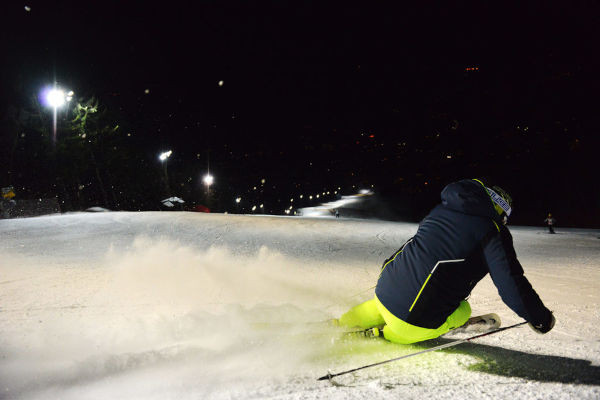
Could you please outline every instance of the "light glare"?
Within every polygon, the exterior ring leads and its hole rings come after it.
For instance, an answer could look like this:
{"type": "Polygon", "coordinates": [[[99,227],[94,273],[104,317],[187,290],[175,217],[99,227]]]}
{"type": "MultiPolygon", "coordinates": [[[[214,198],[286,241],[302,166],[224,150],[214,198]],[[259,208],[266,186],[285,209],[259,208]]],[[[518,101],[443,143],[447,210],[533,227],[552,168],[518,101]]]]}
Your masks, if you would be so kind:
{"type": "Polygon", "coordinates": [[[66,99],[64,91],[60,89],[53,89],[49,90],[46,96],[46,100],[49,105],[54,108],[58,108],[64,105],[66,101],[66,99]]]}
{"type": "Polygon", "coordinates": [[[172,153],[172,151],[170,150],[165,152],[164,152],[159,155],[159,159],[162,161],[164,161],[170,157],[172,153]]]}
{"type": "Polygon", "coordinates": [[[208,186],[212,185],[214,181],[214,177],[212,175],[208,174],[206,174],[203,178],[203,182],[208,186]]]}

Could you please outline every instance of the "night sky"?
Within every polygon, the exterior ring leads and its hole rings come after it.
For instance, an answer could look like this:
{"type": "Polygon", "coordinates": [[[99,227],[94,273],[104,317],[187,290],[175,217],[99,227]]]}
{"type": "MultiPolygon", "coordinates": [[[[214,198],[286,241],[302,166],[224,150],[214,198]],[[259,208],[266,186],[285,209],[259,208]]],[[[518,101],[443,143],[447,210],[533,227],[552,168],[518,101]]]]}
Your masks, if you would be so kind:
{"type": "Polygon", "coordinates": [[[99,2],[5,1],[0,7],[2,63],[0,102],[0,186],[14,185],[18,199],[58,197],[63,212],[97,206],[121,210],[159,210],[160,200],[170,195],[182,197],[188,209],[200,203],[218,212],[251,212],[251,206],[263,204],[262,213],[283,214],[294,197],[294,207],[310,204],[306,195],[330,192],[325,201],[369,187],[400,219],[418,221],[439,199],[439,191],[450,181],[481,176],[511,192],[515,201],[513,223],[540,225],[550,211],[561,226],[600,227],[600,186],[597,171],[600,127],[599,74],[600,7],[597,2],[520,2],[518,7],[482,1],[388,7],[374,2],[222,1],[183,2],[99,2]],[[52,138],[52,111],[39,102],[40,90],[56,81],[58,86],[76,92],[72,101],[58,111],[57,139],[52,138]],[[77,104],[96,104],[98,112],[89,117],[84,136],[74,110],[77,104]],[[174,152],[167,162],[168,185],[158,154],[168,149],[174,152]],[[201,181],[208,168],[216,180],[209,192],[201,181]]]}

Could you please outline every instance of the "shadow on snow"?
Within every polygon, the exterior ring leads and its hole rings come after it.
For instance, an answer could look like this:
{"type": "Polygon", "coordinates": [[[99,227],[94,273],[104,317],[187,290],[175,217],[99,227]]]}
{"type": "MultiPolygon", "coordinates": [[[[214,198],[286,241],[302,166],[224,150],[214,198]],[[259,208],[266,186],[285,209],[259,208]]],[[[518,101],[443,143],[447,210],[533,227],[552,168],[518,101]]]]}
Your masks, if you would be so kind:
{"type": "MultiPolygon", "coordinates": [[[[600,385],[600,367],[592,365],[591,361],[558,356],[533,354],[499,347],[468,342],[455,347],[441,350],[442,352],[452,354],[463,354],[483,359],[479,363],[469,366],[468,370],[507,377],[515,377],[533,381],[573,384],[600,385]]],[[[437,339],[414,347],[428,348],[451,342],[451,339],[437,339]]]]}

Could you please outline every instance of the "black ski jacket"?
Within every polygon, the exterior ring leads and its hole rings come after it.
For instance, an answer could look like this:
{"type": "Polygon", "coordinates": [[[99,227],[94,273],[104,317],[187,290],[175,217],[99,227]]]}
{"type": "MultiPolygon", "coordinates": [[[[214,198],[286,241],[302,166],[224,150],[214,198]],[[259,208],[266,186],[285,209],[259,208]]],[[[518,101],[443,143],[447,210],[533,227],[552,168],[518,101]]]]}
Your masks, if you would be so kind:
{"type": "Polygon", "coordinates": [[[434,208],[421,223],[415,236],[409,240],[389,259],[385,262],[377,284],[375,293],[383,305],[393,314],[402,320],[416,326],[433,329],[438,328],[459,305],[460,301],[466,299],[476,284],[489,272],[503,301],[517,314],[534,325],[548,324],[552,317],[524,275],[522,267],[517,259],[509,230],[503,225],[483,184],[476,180],[464,180],[447,185],[441,193],[442,203],[434,208]]]}

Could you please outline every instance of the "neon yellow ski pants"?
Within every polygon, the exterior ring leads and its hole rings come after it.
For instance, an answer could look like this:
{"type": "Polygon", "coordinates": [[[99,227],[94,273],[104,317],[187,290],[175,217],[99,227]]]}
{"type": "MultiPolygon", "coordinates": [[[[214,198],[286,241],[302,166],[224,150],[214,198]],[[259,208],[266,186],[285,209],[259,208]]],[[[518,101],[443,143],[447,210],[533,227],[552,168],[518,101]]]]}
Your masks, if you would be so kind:
{"type": "Polygon", "coordinates": [[[384,338],[390,342],[402,344],[408,344],[418,342],[435,338],[465,324],[471,315],[471,307],[467,301],[461,301],[459,306],[446,320],[441,326],[436,329],[431,329],[419,327],[405,322],[395,316],[389,311],[385,307],[375,295],[374,299],[369,300],[352,308],[339,319],[340,326],[355,327],[366,329],[377,326],[385,325],[383,332],[384,338]]]}

